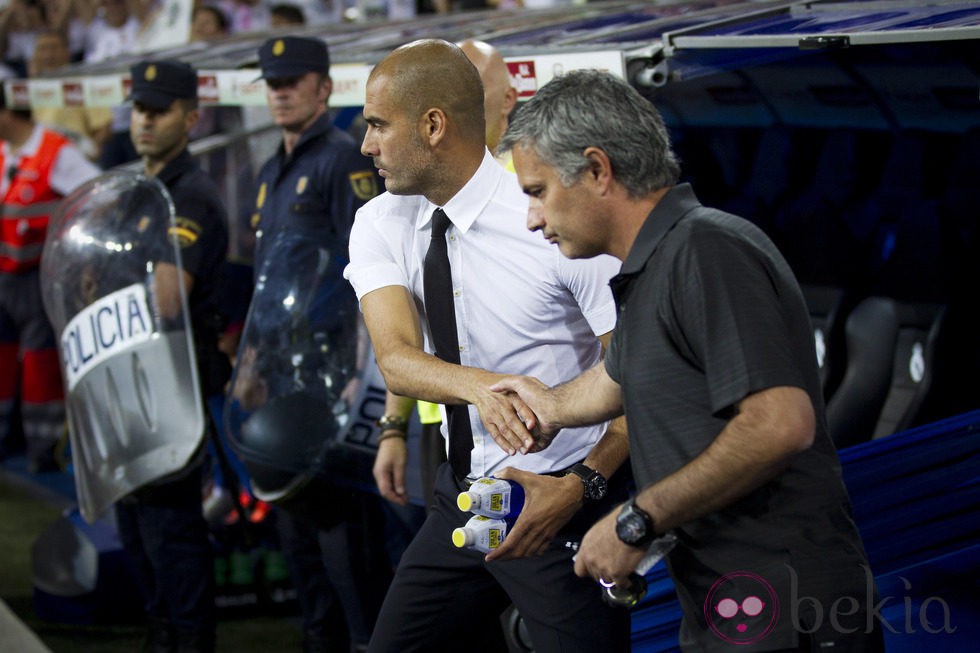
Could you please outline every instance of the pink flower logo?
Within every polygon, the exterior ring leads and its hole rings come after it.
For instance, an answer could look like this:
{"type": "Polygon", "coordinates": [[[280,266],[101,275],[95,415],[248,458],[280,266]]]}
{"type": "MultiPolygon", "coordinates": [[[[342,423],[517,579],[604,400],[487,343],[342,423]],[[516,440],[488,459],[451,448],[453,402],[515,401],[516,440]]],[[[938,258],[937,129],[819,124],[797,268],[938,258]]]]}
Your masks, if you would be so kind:
{"type": "Polygon", "coordinates": [[[745,645],[760,641],[769,635],[774,629],[779,617],[779,602],[775,591],[766,580],[754,573],[743,571],[738,571],[724,575],[715,582],[709,590],[703,605],[706,622],[713,633],[727,642],[738,645],[745,645]]]}

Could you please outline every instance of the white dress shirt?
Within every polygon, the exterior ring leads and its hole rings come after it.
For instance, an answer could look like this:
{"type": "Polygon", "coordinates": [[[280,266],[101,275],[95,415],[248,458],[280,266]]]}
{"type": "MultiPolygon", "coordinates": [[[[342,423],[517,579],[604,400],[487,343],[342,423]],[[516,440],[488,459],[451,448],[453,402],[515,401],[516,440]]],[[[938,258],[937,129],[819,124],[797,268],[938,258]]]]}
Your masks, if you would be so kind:
{"type": "MultiPolygon", "coordinates": [[[[506,172],[487,151],[479,170],[443,208],[453,223],[447,234],[453,282],[461,364],[507,374],[531,375],[550,385],[570,380],[599,361],[602,348],[595,335],[612,331],[617,315],[608,282],[619,270],[619,261],[607,256],[575,261],[567,259],[539,233],[531,233],[526,226],[528,202],[513,173],[506,172]]],[[[357,213],[350,238],[350,263],[344,272],[359,298],[374,290],[395,284],[408,288],[423,319],[426,351],[433,352],[424,310],[422,268],[430,237],[432,212],[437,207],[421,196],[398,196],[386,192],[365,204],[357,213]]],[[[474,437],[471,467],[473,476],[483,476],[508,466],[541,473],[560,470],[583,459],[605,431],[605,425],[564,430],[546,450],[536,454],[508,456],[487,434],[474,407],[469,410],[474,437]]]]}

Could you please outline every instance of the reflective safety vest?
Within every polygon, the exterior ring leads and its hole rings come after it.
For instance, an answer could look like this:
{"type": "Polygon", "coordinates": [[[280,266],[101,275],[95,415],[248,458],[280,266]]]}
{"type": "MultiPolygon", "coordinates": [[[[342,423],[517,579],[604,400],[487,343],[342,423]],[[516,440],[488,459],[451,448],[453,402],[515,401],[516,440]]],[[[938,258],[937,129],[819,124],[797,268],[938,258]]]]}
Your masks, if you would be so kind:
{"type": "Polygon", "coordinates": [[[417,409],[421,424],[436,424],[441,423],[442,419],[441,412],[438,404],[417,400],[417,409]]]}
{"type": "Polygon", "coordinates": [[[9,175],[10,183],[0,208],[0,272],[22,272],[36,268],[40,260],[50,216],[63,197],[52,189],[49,182],[52,169],[58,154],[63,146],[69,142],[68,138],[49,130],[43,130],[40,144],[34,155],[22,157],[17,168],[7,169],[12,163],[0,151],[0,172],[9,175]]]}

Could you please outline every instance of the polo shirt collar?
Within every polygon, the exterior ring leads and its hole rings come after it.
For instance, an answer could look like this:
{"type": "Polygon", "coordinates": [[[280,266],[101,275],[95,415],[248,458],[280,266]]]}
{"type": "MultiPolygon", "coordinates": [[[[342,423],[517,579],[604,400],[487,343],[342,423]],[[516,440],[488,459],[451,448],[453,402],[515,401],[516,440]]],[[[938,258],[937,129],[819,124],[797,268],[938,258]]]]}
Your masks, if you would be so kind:
{"type": "Polygon", "coordinates": [[[655,206],[648,216],[640,230],[623,264],[620,275],[635,275],[642,270],[668,232],[690,211],[701,206],[689,183],[673,186],[655,206]]]}
{"type": "MultiPolygon", "coordinates": [[[[504,170],[486,148],[483,160],[477,171],[463,187],[442,207],[456,228],[464,233],[470,228],[491,200],[493,192],[498,186],[504,170]]],[[[432,212],[439,206],[426,200],[422,215],[418,216],[417,228],[421,230],[430,224],[432,212]]]]}

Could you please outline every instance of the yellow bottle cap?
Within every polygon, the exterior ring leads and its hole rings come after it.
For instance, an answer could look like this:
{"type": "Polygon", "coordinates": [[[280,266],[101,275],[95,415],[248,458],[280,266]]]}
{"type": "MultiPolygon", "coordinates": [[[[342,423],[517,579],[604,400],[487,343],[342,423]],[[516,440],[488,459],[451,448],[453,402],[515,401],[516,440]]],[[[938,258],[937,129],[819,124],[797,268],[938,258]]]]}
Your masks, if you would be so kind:
{"type": "Polygon", "coordinates": [[[457,498],[457,505],[460,510],[466,512],[471,510],[474,505],[474,496],[468,492],[460,492],[457,498]]]}
{"type": "Polygon", "coordinates": [[[454,545],[458,548],[462,548],[469,544],[470,534],[466,528],[461,527],[453,530],[452,539],[454,545]]]}

